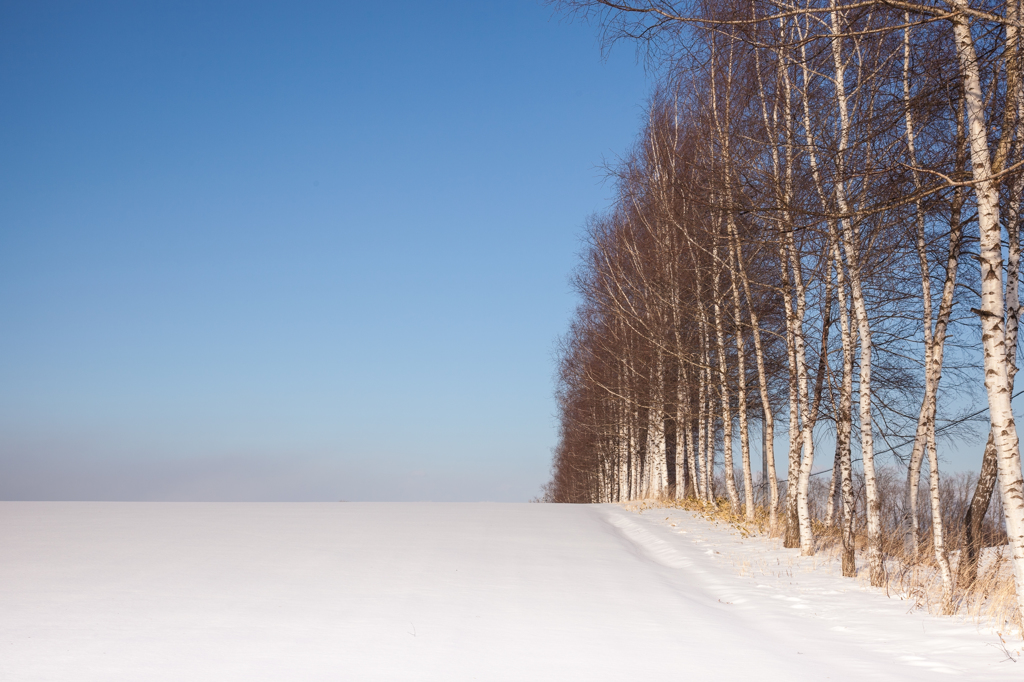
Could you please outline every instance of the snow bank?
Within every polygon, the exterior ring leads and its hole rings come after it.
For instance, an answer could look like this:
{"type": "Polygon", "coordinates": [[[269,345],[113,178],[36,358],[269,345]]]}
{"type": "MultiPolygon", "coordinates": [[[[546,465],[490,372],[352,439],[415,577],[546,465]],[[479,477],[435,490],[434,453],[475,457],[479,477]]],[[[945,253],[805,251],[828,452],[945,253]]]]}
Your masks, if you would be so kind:
{"type": "Polygon", "coordinates": [[[809,571],[815,562],[679,510],[651,510],[638,514],[613,505],[346,503],[342,504],[46,503],[4,502],[0,506],[0,680],[518,680],[626,680],[668,675],[685,679],[829,680],[1009,679],[1021,676],[1021,666],[1007,660],[996,635],[977,626],[907,611],[908,605],[825,571],[809,571]]]}

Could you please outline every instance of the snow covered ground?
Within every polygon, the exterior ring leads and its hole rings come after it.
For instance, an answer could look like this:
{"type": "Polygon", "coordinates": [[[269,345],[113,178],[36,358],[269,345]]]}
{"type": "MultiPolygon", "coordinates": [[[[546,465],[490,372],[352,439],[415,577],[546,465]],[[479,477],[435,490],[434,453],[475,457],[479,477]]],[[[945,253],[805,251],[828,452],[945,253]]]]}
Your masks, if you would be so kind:
{"type": "Polygon", "coordinates": [[[403,680],[625,680],[629,679],[830,680],[1020,679],[1024,664],[1008,660],[995,633],[975,625],[907,611],[910,605],[843,578],[763,539],[749,538],[680,510],[631,511],[612,505],[365,503],[306,504],[178,503],[4,503],[0,503],[0,680],[403,680]]]}

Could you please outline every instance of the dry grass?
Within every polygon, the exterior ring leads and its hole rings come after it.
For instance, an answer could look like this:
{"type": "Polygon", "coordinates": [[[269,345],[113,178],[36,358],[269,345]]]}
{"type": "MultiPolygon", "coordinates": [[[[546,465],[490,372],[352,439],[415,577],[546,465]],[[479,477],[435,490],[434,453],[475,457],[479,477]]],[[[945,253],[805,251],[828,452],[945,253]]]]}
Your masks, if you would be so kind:
{"type": "Polygon", "coordinates": [[[693,512],[710,521],[728,524],[745,537],[756,535],[775,536],[769,532],[769,516],[767,508],[757,507],[753,521],[746,520],[745,516],[732,513],[728,501],[723,498],[719,498],[713,503],[693,498],[675,499],[665,497],[640,500],[624,503],[623,506],[630,511],[640,512],[650,509],[659,509],[672,508],[693,512]]]}
{"type": "MultiPolygon", "coordinates": [[[[977,580],[968,585],[955,585],[952,615],[981,624],[992,626],[1002,635],[1007,634],[1020,638],[1024,633],[1017,608],[1014,582],[1006,545],[986,547],[981,556],[977,580]]],[[[930,534],[922,545],[920,558],[916,561],[906,553],[902,529],[889,525],[883,532],[883,547],[887,580],[884,588],[889,595],[910,601],[914,606],[937,615],[943,613],[941,577],[934,556],[930,534]]],[[[711,503],[695,499],[663,499],[638,500],[625,504],[625,508],[638,512],[646,510],[673,508],[693,512],[710,521],[727,524],[745,537],[755,536],[778,537],[785,527],[770,528],[767,507],[757,506],[753,522],[732,512],[726,499],[720,498],[711,503]]],[[[839,561],[842,544],[839,526],[815,519],[812,524],[815,535],[816,555],[827,560],[825,566],[839,561]]],[[[868,541],[862,524],[857,524],[856,541],[858,573],[857,580],[867,583],[866,560],[863,553],[868,541]]],[[[951,567],[957,576],[958,545],[963,541],[962,534],[949,533],[947,542],[957,549],[950,554],[951,567]]]]}

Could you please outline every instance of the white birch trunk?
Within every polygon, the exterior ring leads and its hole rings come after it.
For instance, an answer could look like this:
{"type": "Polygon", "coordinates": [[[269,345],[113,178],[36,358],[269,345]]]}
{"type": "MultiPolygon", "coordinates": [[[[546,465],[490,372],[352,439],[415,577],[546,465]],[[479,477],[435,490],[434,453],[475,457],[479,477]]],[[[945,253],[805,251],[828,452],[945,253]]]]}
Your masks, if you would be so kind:
{"type": "MultiPolygon", "coordinates": [[[[996,452],[999,482],[1010,545],[1019,611],[1024,614],[1024,496],[1018,438],[1011,403],[1011,395],[1006,356],[1006,337],[1004,327],[1004,310],[998,191],[992,172],[981,82],[976,55],[967,16],[961,13],[951,18],[961,79],[964,91],[979,228],[979,262],[981,270],[981,299],[980,310],[986,390],[988,397],[990,419],[996,452]]],[[[966,0],[951,0],[951,4],[958,9],[967,9],[966,0]]]]}
{"type": "MultiPolygon", "coordinates": [[[[709,371],[702,367],[699,372],[698,419],[697,423],[698,435],[698,451],[701,487],[701,497],[706,501],[711,501],[711,494],[709,482],[708,464],[710,460],[707,456],[708,445],[707,428],[708,382],[706,378],[709,371]]],[[[702,362],[706,367],[707,362],[706,339],[702,353],[702,362]]]]}
{"type": "Polygon", "coordinates": [[[735,224],[730,216],[728,220],[730,243],[730,255],[729,264],[733,306],[733,317],[735,332],[735,343],[737,351],[738,394],[738,405],[742,466],[742,472],[744,487],[745,518],[749,521],[754,521],[754,501],[747,412],[747,392],[744,336],[742,332],[742,325],[740,292],[738,284],[738,262],[742,257],[735,224]]]}
{"type": "MultiPolygon", "coordinates": [[[[881,530],[880,505],[874,459],[871,396],[872,337],[865,298],[861,285],[859,240],[849,219],[845,218],[840,221],[841,243],[845,254],[860,343],[860,378],[858,395],[861,444],[867,502],[868,558],[870,581],[873,586],[883,586],[885,578],[881,545],[881,530]]],[[[845,86],[845,67],[842,57],[841,30],[834,0],[830,0],[830,22],[832,33],[832,52],[835,70],[834,89],[839,114],[840,140],[836,158],[837,178],[834,188],[837,206],[841,214],[850,215],[845,186],[845,156],[848,145],[850,123],[845,86]]]]}
{"type": "Polygon", "coordinates": [[[856,576],[854,523],[855,503],[853,490],[851,441],[852,429],[852,382],[854,359],[854,339],[842,260],[836,236],[832,234],[832,245],[833,258],[836,266],[837,282],[837,294],[839,298],[841,339],[843,361],[836,429],[836,448],[840,466],[842,510],[842,569],[844,577],[852,577],[856,576]]]}
{"type": "Polygon", "coordinates": [[[656,353],[653,382],[654,386],[654,400],[648,414],[648,455],[651,471],[649,496],[660,499],[667,496],[668,482],[668,475],[666,442],[664,429],[665,401],[663,353],[659,348],[656,353]]]}
{"type": "Polygon", "coordinates": [[[715,268],[713,275],[713,308],[718,359],[719,394],[721,399],[721,405],[723,440],[723,459],[725,484],[732,514],[739,514],[739,502],[734,478],[733,463],[733,426],[727,370],[724,335],[720,298],[719,278],[720,273],[717,242],[712,250],[712,258],[715,268]]]}

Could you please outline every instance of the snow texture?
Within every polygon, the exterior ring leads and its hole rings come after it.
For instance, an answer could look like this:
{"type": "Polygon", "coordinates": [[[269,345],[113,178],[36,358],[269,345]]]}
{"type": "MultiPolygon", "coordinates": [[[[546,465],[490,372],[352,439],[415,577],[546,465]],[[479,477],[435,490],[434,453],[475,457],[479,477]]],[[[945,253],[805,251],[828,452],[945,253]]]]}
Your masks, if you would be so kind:
{"type": "Polygon", "coordinates": [[[2,502],[0,514],[0,680],[246,680],[613,680],[674,678],[700,680],[1016,680],[1024,670],[1008,659],[994,631],[969,623],[908,611],[910,604],[841,577],[764,539],[748,537],[680,510],[631,511],[615,505],[368,503],[325,504],[2,502]]]}

